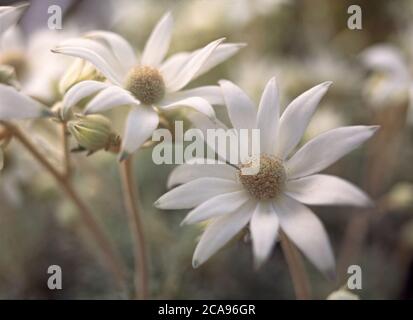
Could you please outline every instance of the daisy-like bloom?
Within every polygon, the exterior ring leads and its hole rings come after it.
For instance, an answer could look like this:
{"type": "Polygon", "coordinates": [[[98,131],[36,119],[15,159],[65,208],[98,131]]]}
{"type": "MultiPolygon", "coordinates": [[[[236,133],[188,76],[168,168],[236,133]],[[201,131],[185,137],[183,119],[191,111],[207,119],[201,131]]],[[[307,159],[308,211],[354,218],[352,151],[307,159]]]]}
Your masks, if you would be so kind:
{"type": "Polygon", "coordinates": [[[62,116],[65,117],[69,109],[76,105],[80,100],[91,95],[98,93],[88,104],[83,112],[87,114],[104,111],[117,106],[128,105],[132,106],[127,119],[122,144],[120,159],[124,159],[139,148],[152,134],[153,130],[157,128],[159,121],[157,110],[167,111],[182,107],[192,108],[214,119],[215,114],[211,104],[222,104],[222,97],[218,86],[207,86],[181,91],[190,81],[232,56],[244,45],[240,44],[222,44],[223,39],[213,41],[203,48],[190,53],[178,53],[164,61],[170,42],[173,22],[171,14],[167,12],[158,23],[147,41],[141,57],[137,59],[132,48],[125,39],[118,35],[110,32],[100,31],[90,32],[83,37],[65,41],[52,51],[81,58],[90,61],[110,82],[85,81],[73,86],[67,93],[63,102],[62,116]]]}
{"type": "Polygon", "coordinates": [[[369,69],[373,71],[373,73],[366,83],[365,90],[365,94],[373,107],[382,107],[394,104],[397,99],[408,99],[410,107],[408,117],[408,122],[413,123],[413,111],[411,107],[413,98],[412,76],[409,72],[409,65],[402,52],[399,48],[389,44],[379,44],[368,48],[363,51],[360,56],[362,63],[369,69]]]}
{"type": "Polygon", "coordinates": [[[315,110],[331,83],[327,82],[317,85],[304,93],[291,102],[280,117],[278,91],[274,77],[267,84],[261,98],[258,110],[250,99],[239,87],[228,81],[221,81],[220,84],[231,122],[235,129],[260,129],[259,172],[254,175],[243,175],[241,169],[251,165],[251,160],[241,160],[236,167],[226,164],[201,164],[196,159],[194,164],[185,164],[178,167],[173,171],[169,179],[169,186],[183,184],[168,192],[158,199],[154,206],[163,209],[186,209],[195,208],[184,218],[184,223],[192,224],[206,220],[210,221],[197,246],[193,258],[193,266],[198,267],[222,247],[242,229],[249,224],[255,261],[258,266],[269,258],[280,228],[286,235],[318,269],[330,277],[334,276],[335,265],[334,258],[327,234],[322,224],[315,214],[306,205],[344,205],[369,206],[373,204],[366,194],[351,183],[334,176],[318,173],[371,137],[378,128],[374,126],[355,126],[341,127],[322,133],[306,143],[297,152],[293,152],[299,143],[315,110]]]}

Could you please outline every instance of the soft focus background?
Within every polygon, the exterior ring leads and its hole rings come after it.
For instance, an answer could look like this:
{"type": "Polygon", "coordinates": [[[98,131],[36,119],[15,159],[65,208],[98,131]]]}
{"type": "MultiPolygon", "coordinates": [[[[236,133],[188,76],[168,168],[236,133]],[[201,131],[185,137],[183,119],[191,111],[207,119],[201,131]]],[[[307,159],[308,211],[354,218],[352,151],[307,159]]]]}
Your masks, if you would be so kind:
{"type": "MultiPolygon", "coordinates": [[[[265,84],[274,74],[278,77],[283,107],[296,96],[316,84],[329,80],[334,82],[308,128],[306,139],[339,125],[380,124],[382,129],[368,144],[352,153],[327,170],[359,185],[373,197],[377,204],[373,210],[315,206],[314,211],[321,217],[331,238],[338,262],[339,279],[333,283],[328,281],[312,266],[306,262],[315,298],[324,299],[333,291],[346,284],[348,265],[355,264],[362,266],[363,288],[354,292],[362,299],[413,299],[413,127],[406,119],[408,103],[407,89],[381,101],[374,100],[376,86],[387,74],[374,74],[362,65],[359,55],[363,50],[377,43],[394,44],[405,61],[406,71],[413,75],[413,2],[408,0],[342,1],[316,0],[188,0],[164,1],[122,0],[118,1],[100,0],[69,1],[35,0],[19,24],[22,46],[37,48],[26,52],[38,65],[31,70],[35,85],[46,73],[52,62],[49,50],[59,38],[98,28],[119,32],[140,51],[154,25],[163,13],[171,9],[175,20],[174,34],[170,53],[198,48],[215,39],[225,36],[229,42],[245,42],[249,45],[232,59],[203,76],[192,85],[213,84],[224,77],[238,84],[257,102],[265,84]],[[33,37],[47,27],[47,6],[59,3],[65,11],[64,29],[59,31],[48,31],[40,43],[33,43],[33,37]],[[348,6],[358,3],[362,9],[362,30],[347,29],[348,6]]],[[[120,298],[110,277],[102,266],[99,254],[74,209],[59,191],[53,179],[16,143],[11,142],[6,151],[4,168],[0,173],[0,298],[53,298],[120,298]],[[47,287],[47,267],[53,264],[61,266],[63,273],[63,290],[50,291],[47,287]]],[[[145,210],[144,217],[145,230],[150,253],[151,297],[157,299],[288,299],[294,296],[286,264],[278,245],[269,261],[258,272],[253,269],[251,246],[246,233],[233,241],[199,269],[194,270],[191,265],[192,254],[202,226],[179,226],[185,212],[159,211],[152,206],[153,202],[166,191],[166,179],[173,166],[156,166],[151,162],[151,149],[143,149],[135,156],[136,176],[145,210]]],[[[131,277],[133,262],[130,237],[122,201],[118,166],[114,155],[100,152],[88,157],[80,154],[74,155],[76,187],[101,221],[127,261],[131,277]]],[[[59,165],[61,153],[53,123],[23,123],[51,160],[59,165]]],[[[67,65],[65,58],[58,55],[56,63],[65,69],[67,65]]],[[[218,106],[217,113],[225,119],[225,110],[218,106]]],[[[0,1],[1,6],[16,1],[0,1]]],[[[53,102],[53,95],[46,100],[53,102]]]]}

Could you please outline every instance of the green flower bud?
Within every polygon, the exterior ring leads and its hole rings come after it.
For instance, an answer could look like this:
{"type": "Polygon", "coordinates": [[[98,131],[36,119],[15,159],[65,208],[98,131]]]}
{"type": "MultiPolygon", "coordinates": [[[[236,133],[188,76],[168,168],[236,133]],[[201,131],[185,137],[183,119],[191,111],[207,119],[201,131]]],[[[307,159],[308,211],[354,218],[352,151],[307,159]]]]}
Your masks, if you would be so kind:
{"type": "Polygon", "coordinates": [[[13,86],[17,88],[20,88],[20,86],[17,80],[15,69],[12,66],[8,65],[0,65],[0,83],[3,84],[13,86]]]}
{"type": "Polygon", "coordinates": [[[79,144],[79,146],[87,150],[92,153],[102,149],[113,152],[118,152],[120,143],[120,139],[118,135],[113,132],[111,127],[111,123],[109,119],[101,115],[93,114],[95,115],[87,115],[75,114],[75,119],[68,122],[67,125],[69,131],[79,144]]]}
{"type": "Polygon", "coordinates": [[[105,79],[103,75],[90,63],[82,59],[76,59],[61,78],[59,84],[59,91],[62,96],[74,85],[82,81],[89,80],[103,81],[105,79]]]}

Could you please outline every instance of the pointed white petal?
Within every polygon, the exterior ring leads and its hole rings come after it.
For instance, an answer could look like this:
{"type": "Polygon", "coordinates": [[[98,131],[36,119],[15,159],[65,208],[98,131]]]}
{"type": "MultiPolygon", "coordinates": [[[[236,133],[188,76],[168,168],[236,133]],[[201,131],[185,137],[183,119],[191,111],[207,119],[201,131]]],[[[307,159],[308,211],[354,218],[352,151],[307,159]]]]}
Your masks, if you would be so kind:
{"type": "Polygon", "coordinates": [[[315,214],[308,208],[287,196],[282,196],[272,203],[279,218],[281,228],[289,238],[303,253],[318,269],[330,278],[334,278],[335,274],[335,260],[328,236],[321,222],[315,214]]]}
{"type": "Polygon", "coordinates": [[[340,178],[333,176],[320,174],[316,174],[302,178],[291,180],[287,182],[285,192],[291,197],[302,203],[310,205],[343,205],[366,206],[371,206],[372,202],[366,193],[351,183],[340,178]]]}
{"type": "Polygon", "coordinates": [[[159,108],[165,111],[170,111],[185,107],[187,107],[195,110],[203,114],[212,119],[215,119],[216,115],[214,110],[207,100],[204,99],[199,97],[189,97],[191,98],[186,98],[182,100],[179,100],[170,104],[163,105],[159,105],[159,108]]]}
{"type": "Polygon", "coordinates": [[[33,99],[19,92],[13,87],[0,84],[0,120],[6,120],[6,121],[18,119],[26,119],[44,117],[53,115],[52,113],[41,104],[33,99]]]}
{"type": "Polygon", "coordinates": [[[279,224],[279,220],[270,201],[260,201],[257,205],[251,219],[250,226],[255,262],[256,266],[258,267],[267,260],[274,246],[278,233],[279,224]]]}
{"type": "Polygon", "coordinates": [[[169,48],[171,37],[173,25],[173,19],[171,13],[168,12],[163,16],[155,27],[146,43],[144,50],[142,54],[141,64],[156,67],[158,67],[164,58],[169,48]]]}
{"type": "Polygon", "coordinates": [[[191,55],[191,56],[188,60],[182,67],[173,80],[170,84],[166,83],[167,89],[170,92],[174,92],[179,90],[186,86],[194,77],[220,43],[224,40],[224,38],[213,41],[206,46],[197,52],[191,55]]]}
{"type": "Polygon", "coordinates": [[[234,55],[242,48],[247,45],[243,43],[223,43],[218,46],[195,75],[194,78],[204,74],[216,66],[228,59],[234,55]]]}
{"type": "Polygon", "coordinates": [[[308,142],[291,157],[286,163],[287,170],[289,179],[293,179],[310,175],[319,172],[332,164],[342,157],[356,148],[372,136],[378,128],[378,126],[350,126],[346,127],[342,127],[330,130],[317,136],[308,142]]]}
{"type": "Polygon", "coordinates": [[[315,111],[320,101],[327,91],[332,82],[325,82],[308,90],[293,100],[287,107],[283,113],[280,120],[278,137],[276,147],[276,155],[284,159],[288,156],[291,151],[297,146],[305,131],[311,118],[315,111]]]}
{"type": "Polygon", "coordinates": [[[256,108],[250,98],[237,86],[231,82],[222,79],[219,83],[222,89],[224,99],[232,125],[237,129],[252,129],[256,127],[255,124],[257,116],[257,112],[256,108]]]}
{"type": "Polygon", "coordinates": [[[182,224],[192,224],[207,220],[215,217],[220,216],[231,213],[238,209],[251,198],[245,190],[241,190],[234,192],[221,194],[210,199],[204,202],[188,213],[184,220],[183,219],[182,224]]]}
{"type": "Polygon", "coordinates": [[[255,201],[250,201],[243,206],[238,210],[230,214],[214,219],[204,232],[195,250],[193,258],[193,267],[197,268],[206,261],[245,227],[250,219],[255,206],[255,201]]]}
{"type": "Polygon", "coordinates": [[[135,53],[133,49],[126,39],[115,33],[106,31],[93,31],[85,35],[89,38],[96,40],[104,41],[109,47],[112,51],[114,55],[117,59],[120,65],[125,73],[126,74],[130,68],[137,64],[136,57],[135,53]]]}
{"type": "Polygon", "coordinates": [[[160,70],[161,73],[164,79],[165,85],[168,89],[171,85],[178,74],[183,67],[189,60],[191,56],[191,52],[181,52],[171,56],[161,65],[160,70]]]}
{"type": "Polygon", "coordinates": [[[269,154],[274,154],[275,150],[277,135],[279,120],[279,98],[278,87],[274,76],[267,84],[262,95],[257,116],[257,128],[260,129],[261,152],[269,154]]]}
{"type": "Polygon", "coordinates": [[[0,7],[0,35],[12,26],[16,24],[21,16],[22,15],[29,5],[29,3],[22,3],[22,4],[15,6],[6,6],[0,7]]]}
{"type": "Polygon", "coordinates": [[[62,105],[61,114],[62,118],[65,119],[68,111],[83,99],[89,96],[93,95],[99,91],[104,89],[108,87],[109,85],[105,83],[91,80],[87,80],[76,84],[68,90],[64,97],[62,105]]]}
{"type": "Polygon", "coordinates": [[[166,193],[155,202],[155,207],[162,209],[189,209],[197,206],[211,198],[224,193],[234,192],[241,190],[240,185],[234,181],[218,178],[204,177],[206,178],[199,178],[177,187],[166,193]]]}
{"type": "Polygon", "coordinates": [[[198,178],[205,177],[214,177],[231,180],[235,180],[237,175],[237,169],[231,166],[224,163],[216,164],[197,164],[196,162],[192,164],[187,163],[179,166],[174,169],[169,176],[167,185],[169,189],[170,188],[178,184],[182,184],[198,178]]]}
{"type": "Polygon", "coordinates": [[[223,105],[224,103],[222,92],[220,87],[211,85],[212,86],[204,86],[198,87],[191,89],[179,91],[167,94],[163,101],[164,104],[168,104],[173,103],[186,98],[195,97],[199,97],[204,99],[208,101],[212,105],[223,105]]]}
{"type": "Polygon", "coordinates": [[[159,117],[152,107],[139,105],[140,106],[133,107],[129,113],[127,119],[124,134],[122,141],[120,160],[124,160],[129,155],[135,152],[146,140],[152,136],[153,131],[157,128],[159,121],[159,117]]]}
{"type": "Polygon", "coordinates": [[[83,38],[76,38],[74,39],[70,39],[63,42],[51,51],[84,59],[91,63],[107,78],[116,85],[122,85],[124,74],[120,66],[112,52],[106,47],[97,41],[83,38]]]}
{"type": "Polygon", "coordinates": [[[130,93],[130,92],[120,87],[113,85],[107,88],[106,88],[100,92],[89,102],[85,108],[84,113],[87,114],[101,112],[108,110],[114,107],[122,106],[127,105],[140,105],[139,101],[134,98],[130,93]]]}

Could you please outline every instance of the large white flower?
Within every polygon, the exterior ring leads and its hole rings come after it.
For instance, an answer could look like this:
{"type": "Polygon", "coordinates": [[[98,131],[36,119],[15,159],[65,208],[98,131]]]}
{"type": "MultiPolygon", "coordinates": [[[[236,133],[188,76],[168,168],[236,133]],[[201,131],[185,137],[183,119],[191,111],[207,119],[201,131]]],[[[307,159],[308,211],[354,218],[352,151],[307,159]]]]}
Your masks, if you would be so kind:
{"type": "Polygon", "coordinates": [[[27,3],[22,3],[22,4],[15,6],[0,6],[0,36],[7,30],[12,26],[17,23],[17,22],[29,4],[27,3]]]}
{"type": "Polygon", "coordinates": [[[293,154],[320,100],[330,86],[330,82],[325,82],[310,89],[291,102],[280,117],[277,85],[274,77],[268,83],[262,95],[258,111],[250,99],[239,87],[228,81],[221,81],[220,83],[230,119],[235,129],[260,129],[260,165],[258,175],[243,175],[240,170],[251,163],[242,161],[235,167],[225,163],[219,164],[199,164],[198,160],[177,167],[170,176],[168,186],[182,184],[160,197],[155,204],[160,209],[184,209],[195,208],[185,218],[184,223],[195,223],[206,220],[210,221],[198,244],[193,257],[193,266],[196,267],[203,263],[248,224],[252,238],[254,256],[258,265],[267,259],[274,245],[280,228],[314,265],[327,275],[332,276],[336,267],[329,240],[323,225],[314,213],[303,204],[314,205],[344,205],[367,206],[372,204],[368,196],[354,185],[337,177],[318,173],[358,146],[373,135],[377,126],[357,126],[341,127],[323,133],[312,139],[293,154]]]}
{"type": "Polygon", "coordinates": [[[111,83],[105,83],[93,81],[84,81],[72,87],[67,93],[63,102],[63,116],[83,98],[99,92],[87,105],[84,112],[89,113],[99,112],[123,105],[131,105],[133,109],[129,113],[122,142],[121,160],[140,147],[151,135],[154,129],[158,126],[159,118],[155,108],[162,110],[173,110],[180,107],[187,107],[192,108],[213,118],[215,114],[211,104],[217,104],[222,103],[222,97],[218,86],[206,86],[188,90],[180,91],[192,80],[233,55],[244,45],[240,44],[222,44],[223,39],[213,41],[203,48],[190,53],[178,53],[164,61],[170,43],[173,22],[171,14],[167,12],[158,23],[147,41],[141,57],[137,59],[132,48],[125,39],[118,35],[110,32],[98,31],[88,33],[85,37],[73,39],[64,42],[54,49],[55,52],[82,58],[91,62],[111,83]]]}

